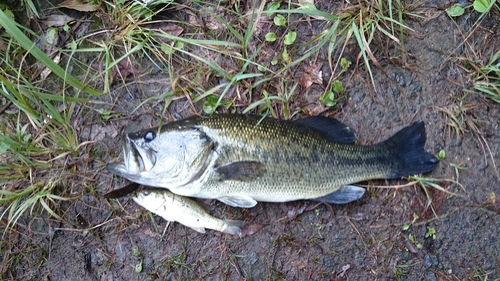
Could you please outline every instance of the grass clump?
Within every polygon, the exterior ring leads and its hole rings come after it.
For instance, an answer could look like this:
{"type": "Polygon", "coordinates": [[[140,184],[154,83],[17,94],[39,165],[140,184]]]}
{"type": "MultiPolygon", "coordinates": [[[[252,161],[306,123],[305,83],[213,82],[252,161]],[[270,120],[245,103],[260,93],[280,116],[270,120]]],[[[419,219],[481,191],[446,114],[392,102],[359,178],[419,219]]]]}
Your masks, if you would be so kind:
{"type": "Polygon", "coordinates": [[[7,217],[8,226],[14,224],[25,211],[31,209],[36,205],[40,206],[52,216],[60,218],[54,210],[56,200],[66,200],[64,196],[55,195],[54,190],[59,181],[57,173],[46,173],[50,170],[54,171],[65,166],[61,161],[69,156],[77,156],[77,152],[81,145],[76,131],[71,121],[76,112],[76,103],[87,102],[88,98],[79,96],[85,92],[97,96],[102,94],[82,83],[57,64],[26,36],[21,28],[11,17],[0,11],[0,24],[7,32],[1,39],[6,43],[6,47],[1,50],[0,62],[2,66],[0,70],[0,96],[2,100],[2,121],[0,125],[0,157],[3,165],[0,169],[0,176],[3,187],[0,191],[0,218],[7,217]],[[72,85],[71,89],[62,86],[60,93],[55,93],[49,89],[42,86],[42,81],[38,80],[40,72],[30,67],[29,55],[42,63],[45,68],[60,78],[63,85],[72,85]]]}
{"type": "Polygon", "coordinates": [[[477,71],[477,75],[474,80],[473,84],[476,91],[484,95],[492,100],[497,103],[500,103],[500,51],[498,51],[491,56],[487,64],[483,66],[477,71]]]}

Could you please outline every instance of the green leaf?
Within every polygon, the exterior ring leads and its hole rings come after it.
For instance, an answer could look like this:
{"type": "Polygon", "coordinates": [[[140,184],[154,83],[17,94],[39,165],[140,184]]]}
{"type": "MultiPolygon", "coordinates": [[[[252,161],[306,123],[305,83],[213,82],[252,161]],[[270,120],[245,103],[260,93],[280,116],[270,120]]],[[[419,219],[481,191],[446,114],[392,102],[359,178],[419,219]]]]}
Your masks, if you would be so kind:
{"type": "Polygon", "coordinates": [[[326,92],[324,92],[326,93],[319,98],[320,102],[324,104],[326,106],[332,107],[336,105],[339,99],[337,99],[334,91],[330,90],[326,92]]]}
{"type": "Polygon", "coordinates": [[[172,48],[172,46],[165,43],[161,43],[160,47],[163,52],[168,55],[170,55],[174,53],[175,51],[176,50],[172,48]]]}
{"type": "Polygon", "coordinates": [[[77,43],[75,42],[77,41],[72,40],[70,43],[70,47],[72,51],[76,51],[78,47],[77,43]]]}
{"type": "MultiPolygon", "coordinates": [[[[113,118],[119,117],[121,115],[118,113],[113,113],[113,112],[106,109],[100,109],[98,110],[100,114],[101,115],[99,115],[102,120],[109,120],[113,118]]],[[[134,254],[134,256],[136,252],[135,251],[138,249],[134,249],[134,254]]]]}
{"type": "Polygon", "coordinates": [[[342,72],[344,72],[350,67],[351,63],[349,60],[343,57],[342,59],[341,57],[340,65],[342,69],[342,72]]]}
{"type": "Polygon", "coordinates": [[[276,10],[280,8],[281,2],[271,2],[268,6],[268,10],[266,11],[266,15],[269,17],[271,17],[276,10]]]}
{"type": "Polygon", "coordinates": [[[473,2],[473,6],[474,10],[475,10],[480,13],[485,13],[490,5],[491,4],[491,0],[476,0],[473,2]]]}
{"type": "Polygon", "coordinates": [[[445,159],[446,158],[446,154],[444,150],[440,150],[438,154],[438,159],[441,160],[445,159]]]}
{"type": "Polygon", "coordinates": [[[210,115],[211,114],[215,111],[218,105],[218,97],[212,95],[207,97],[205,102],[203,104],[203,110],[205,113],[210,115]]]}
{"type": "Polygon", "coordinates": [[[300,0],[299,3],[300,9],[311,11],[317,11],[317,9],[313,3],[307,2],[300,3],[300,0]]]}
{"type": "Polygon", "coordinates": [[[138,248],[133,248],[133,255],[137,257],[140,256],[140,250],[139,252],[138,248]]]}
{"type": "Polygon", "coordinates": [[[270,32],[265,35],[265,40],[269,42],[273,42],[276,41],[277,37],[277,36],[274,32],[270,32]]]}
{"type": "Polygon", "coordinates": [[[448,16],[453,17],[457,17],[463,15],[464,11],[464,8],[459,4],[457,3],[455,4],[449,8],[448,8],[445,10],[448,15],[448,16]]]}
{"type": "Polygon", "coordinates": [[[275,25],[278,26],[286,26],[286,18],[284,16],[280,15],[276,15],[273,20],[275,25]]]}
{"type": "Polygon", "coordinates": [[[294,43],[296,39],[297,35],[297,33],[293,31],[289,31],[285,36],[284,40],[284,44],[286,45],[290,45],[294,43]]]}
{"type": "Polygon", "coordinates": [[[135,273],[141,273],[143,269],[142,260],[135,266],[135,273]]]}
{"type": "Polygon", "coordinates": [[[57,34],[58,36],[58,29],[53,27],[52,27],[50,29],[49,27],[49,32],[47,34],[47,38],[46,38],[48,42],[54,42],[54,39],[57,34]]]}
{"type": "Polygon", "coordinates": [[[409,241],[410,241],[414,243],[416,242],[416,240],[412,234],[409,234],[408,237],[409,241]]]}
{"type": "Polygon", "coordinates": [[[435,228],[427,226],[427,230],[425,234],[425,238],[429,238],[430,236],[434,241],[436,238],[436,232],[435,228]]]}
{"type": "Polygon", "coordinates": [[[291,63],[291,59],[289,54],[286,49],[285,47],[282,54],[283,61],[288,64],[291,63]]]}
{"type": "Polygon", "coordinates": [[[220,101],[220,104],[219,101],[219,97],[214,95],[210,95],[208,96],[207,96],[205,101],[203,104],[203,111],[209,115],[215,112],[216,109],[220,106],[228,107],[231,105],[231,101],[220,101]]]}
{"type": "Polygon", "coordinates": [[[341,81],[337,80],[334,80],[332,84],[332,88],[333,92],[338,93],[338,94],[343,92],[343,86],[341,81]]]}
{"type": "Polygon", "coordinates": [[[292,45],[295,40],[296,38],[297,40],[297,32],[293,31],[289,31],[285,36],[285,42],[282,42],[286,44],[284,45],[292,45]]]}

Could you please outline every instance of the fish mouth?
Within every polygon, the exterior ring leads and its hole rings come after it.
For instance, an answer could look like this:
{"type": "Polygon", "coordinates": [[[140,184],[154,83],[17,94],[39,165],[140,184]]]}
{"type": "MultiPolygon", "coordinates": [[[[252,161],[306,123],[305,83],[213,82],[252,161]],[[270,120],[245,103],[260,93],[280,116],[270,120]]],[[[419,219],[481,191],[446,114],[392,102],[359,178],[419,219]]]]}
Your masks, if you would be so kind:
{"type": "Polygon", "coordinates": [[[127,134],[123,143],[123,148],[124,162],[110,163],[107,164],[106,167],[108,171],[114,174],[125,177],[135,175],[143,171],[151,169],[154,165],[156,161],[153,153],[150,153],[146,150],[141,147],[137,146],[131,139],[127,134]],[[149,156],[150,161],[146,165],[144,158],[149,156]]]}
{"type": "Polygon", "coordinates": [[[106,168],[110,173],[115,174],[121,176],[128,175],[127,169],[125,164],[123,163],[108,163],[106,166],[106,168]]]}
{"type": "Polygon", "coordinates": [[[136,192],[134,196],[132,198],[136,203],[144,207],[149,210],[153,211],[157,211],[159,209],[165,204],[166,204],[166,201],[164,197],[160,195],[162,193],[155,193],[150,190],[143,190],[136,192]]]}

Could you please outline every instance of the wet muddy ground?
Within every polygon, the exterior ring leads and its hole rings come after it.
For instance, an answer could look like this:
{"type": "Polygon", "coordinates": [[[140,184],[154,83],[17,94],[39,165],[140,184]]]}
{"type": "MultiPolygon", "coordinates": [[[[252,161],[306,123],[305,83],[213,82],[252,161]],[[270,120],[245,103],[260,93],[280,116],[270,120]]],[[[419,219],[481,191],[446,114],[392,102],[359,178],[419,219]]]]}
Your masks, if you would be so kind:
{"type": "MultiPolygon", "coordinates": [[[[121,114],[121,118],[104,121],[90,113],[81,130],[82,141],[97,140],[86,152],[91,160],[80,173],[94,179],[91,186],[79,186],[85,192],[77,200],[61,203],[61,212],[73,225],[50,219],[27,217],[21,219],[21,225],[4,237],[4,241],[21,246],[3,253],[5,259],[11,259],[17,250],[25,253],[16,267],[5,271],[2,280],[494,280],[500,278],[500,177],[500,106],[482,96],[462,93],[463,87],[469,86],[470,75],[460,60],[471,48],[488,56],[500,49],[499,33],[487,28],[477,30],[463,46],[463,34],[470,32],[473,20],[469,18],[452,21],[443,10],[449,4],[438,1],[422,1],[419,5],[424,19],[408,19],[404,22],[414,30],[406,34],[405,45],[409,58],[405,64],[390,63],[391,52],[379,47],[376,54],[383,69],[373,68],[376,91],[372,88],[364,66],[353,66],[342,78],[346,97],[331,109],[323,107],[316,101],[323,90],[316,84],[299,93],[295,104],[308,112],[336,117],[356,130],[359,144],[376,144],[415,121],[425,121],[427,133],[427,150],[435,154],[444,149],[446,157],[428,177],[442,179],[440,186],[457,194],[452,196],[428,187],[435,213],[431,210],[424,190],[417,184],[396,188],[383,188],[407,184],[407,180],[375,181],[364,183],[368,190],[362,199],[347,205],[329,205],[306,201],[283,203],[260,203],[252,209],[233,208],[216,201],[200,201],[215,217],[244,220],[248,225],[262,225],[262,229],[254,234],[240,239],[209,230],[204,235],[176,223],[169,223],[145,211],[128,198],[105,200],[102,195],[128,183],[124,180],[113,176],[105,170],[105,163],[118,160],[121,152],[120,134],[156,125],[160,122],[161,102],[149,102],[130,114],[144,99],[168,91],[170,83],[166,73],[161,71],[139,77],[105,97],[103,106],[121,114]],[[466,107],[470,109],[458,116],[466,121],[477,120],[478,128],[457,135],[445,110],[455,112],[466,107]],[[459,186],[443,179],[458,179],[452,164],[460,165],[459,186]]],[[[169,121],[201,112],[199,103],[193,107],[185,97],[178,96],[161,120],[169,121]]],[[[322,66],[324,80],[328,81],[330,73],[325,49],[310,61],[322,66]]],[[[296,26],[300,38],[315,32],[315,26],[304,21],[296,26]]],[[[498,13],[492,13],[483,23],[498,24],[498,13]]],[[[346,48],[346,54],[357,57],[356,44],[346,48]]],[[[294,79],[298,79],[306,67],[306,62],[297,68],[294,79]]],[[[328,9],[328,2],[317,1],[317,7],[328,9]]],[[[295,118],[305,117],[306,113],[299,113],[295,118]]]]}

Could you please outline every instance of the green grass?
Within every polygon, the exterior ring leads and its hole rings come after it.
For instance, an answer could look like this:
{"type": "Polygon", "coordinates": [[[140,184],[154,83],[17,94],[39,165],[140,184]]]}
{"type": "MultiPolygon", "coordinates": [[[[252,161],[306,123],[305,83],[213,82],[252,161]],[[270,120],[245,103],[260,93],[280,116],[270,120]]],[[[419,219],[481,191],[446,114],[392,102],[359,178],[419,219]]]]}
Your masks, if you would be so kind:
{"type": "Polygon", "coordinates": [[[456,192],[452,192],[448,189],[456,185],[461,186],[459,182],[459,171],[464,168],[455,164],[454,168],[456,173],[456,178],[454,179],[429,178],[425,177],[421,177],[416,175],[408,177],[409,180],[417,182],[424,192],[427,199],[427,201],[424,207],[424,211],[430,208],[435,217],[439,219],[436,209],[436,205],[439,206],[444,197],[440,196],[434,192],[430,193],[432,192],[428,188],[432,188],[443,193],[443,194],[447,194],[447,198],[454,196],[460,196],[456,192]]]}
{"type": "Polygon", "coordinates": [[[492,54],[487,64],[479,68],[477,72],[477,76],[474,78],[474,90],[479,93],[484,95],[492,100],[497,103],[500,103],[500,51],[496,51],[496,53],[492,54]]]}
{"type": "Polygon", "coordinates": [[[17,109],[17,113],[9,114],[0,125],[0,151],[4,164],[0,169],[0,175],[1,181],[4,186],[0,193],[0,205],[6,206],[0,216],[8,218],[8,225],[14,224],[24,212],[36,205],[40,206],[52,216],[61,219],[54,210],[55,201],[70,199],[54,194],[54,188],[60,184],[60,175],[56,172],[59,165],[59,160],[65,159],[69,156],[75,156],[82,143],[79,142],[77,134],[70,121],[71,117],[75,114],[75,104],[88,101],[88,97],[81,97],[84,92],[97,96],[101,94],[71,75],[39,49],[23,32],[29,32],[18,25],[0,10],[0,24],[7,32],[8,36],[3,37],[4,42],[8,42],[7,49],[3,51],[5,55],[0,56],[0,63],[2,67],[0,71],[0,92],[5,108],[10,105],[17,109]],[[31,77],[32,73],[26,58],[28,54],[32,56],[60,79],[62,92],[54,94],[51,90],[41,87],[37,77],[31,77]],[[51,168],[54,172],[49,176],[41,176],[38,172],[51,168]],[[69,89],[66,85],[74,87],[69,89]]]}

